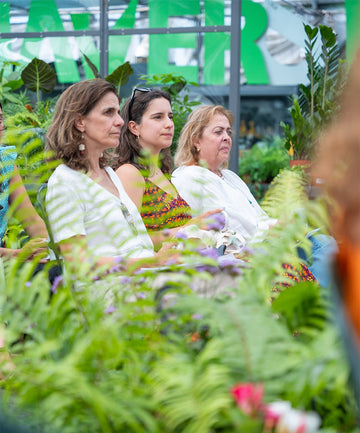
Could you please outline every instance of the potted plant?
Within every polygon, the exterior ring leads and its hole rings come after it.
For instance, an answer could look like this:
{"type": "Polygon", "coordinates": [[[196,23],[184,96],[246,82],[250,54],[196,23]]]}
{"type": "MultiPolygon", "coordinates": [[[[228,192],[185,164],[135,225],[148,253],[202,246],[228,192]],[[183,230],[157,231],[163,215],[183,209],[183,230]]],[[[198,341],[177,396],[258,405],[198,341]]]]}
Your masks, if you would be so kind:
{"type": "MultiPolygon", "coordinates": [[[[315,27],[304,25],[307,38],[305,42],[308,84],[299,84],[299,96],[292,96],[292,103],[289,109],[293,123],[292,126],[283,122],[280,124],[284,132],[285,147],[293,157],[292,160],[302,160],[311,161],[315,151],[317,138],[321,130],[337,112],[336,98],[343,83],[343,71],[338,44],[332,28],[322,25],[315,27]],[[320,37],[320,54],[316,43],[320,37]]],[[[299,163],[296,165],[303,165],[307,163],[299,163]]]]}
{"type": "Polygon", "coordinates": [[[269,142],[265,142],[257,143],[240,158],[239,165],[239,175],[249,186],[255,196],[259,200],[261,200],[268,186],[281,170],[289,166],[289,156],[283,147],[280,137],[278,137],[269,142]]]}

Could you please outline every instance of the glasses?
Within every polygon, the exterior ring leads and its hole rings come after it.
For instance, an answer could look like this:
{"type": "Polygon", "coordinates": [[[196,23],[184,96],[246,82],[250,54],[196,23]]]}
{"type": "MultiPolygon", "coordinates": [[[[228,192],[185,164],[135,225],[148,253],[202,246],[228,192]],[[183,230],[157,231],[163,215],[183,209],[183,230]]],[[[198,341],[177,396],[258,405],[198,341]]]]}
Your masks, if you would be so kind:
{"type": "Polygon", "coordinates": [[[151,91],[153,89],[149,88],[146,88],[134,87],[131,96],[130,101],[128,107],[128,119],[130,122],[131,118],[131,110],[134,100],[136,92],[141,92],[146,93],[151,91]]]}

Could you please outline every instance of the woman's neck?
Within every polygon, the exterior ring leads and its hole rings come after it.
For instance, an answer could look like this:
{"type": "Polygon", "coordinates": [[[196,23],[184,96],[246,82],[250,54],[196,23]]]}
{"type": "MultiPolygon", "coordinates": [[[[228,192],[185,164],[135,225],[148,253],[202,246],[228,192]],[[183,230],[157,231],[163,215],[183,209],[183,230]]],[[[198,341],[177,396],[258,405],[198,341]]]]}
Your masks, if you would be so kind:
{"type": "Polygon", "coordinates": [[[158,154],[156,155],[152,155],[149,162],[149,169],[150,175],[155,173],[161,171],[161,168],[159,162],[159,156],[158,154]]]}
{"type": "Polygon", "coordinates": [[[204,160],[200,160],[194,165],[197,165],[206,168],[213,173],[220,177],[223,177],[223,175],[221,171],[221,163],[219,167],[219,165],[215,163],[216,164],[210,164],[206,161],[204,160]]]}
{"type": "Polygon", "coordinates": [[[100,166],[99,162],[99,158],[94,158],[96,159],[89,159],[89,168],[88,173],[95,176],[100,175],[103,171],[103,170],[100,166]]]}
{"type": "Polygon", "coordinates": [[[209,168],[210,171],[215,174],[221,178],[223,177],[223,175],[220,168],[214,169],[209,168]]]}

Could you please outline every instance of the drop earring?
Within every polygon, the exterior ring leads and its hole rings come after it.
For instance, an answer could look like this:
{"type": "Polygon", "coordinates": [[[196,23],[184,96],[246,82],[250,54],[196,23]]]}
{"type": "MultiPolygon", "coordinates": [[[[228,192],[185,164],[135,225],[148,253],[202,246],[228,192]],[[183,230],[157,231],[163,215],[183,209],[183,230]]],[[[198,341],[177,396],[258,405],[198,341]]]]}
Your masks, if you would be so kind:
{"type": "Polygon", "coordinates": [[[79,150],[81,155],[84,155],[84,152],[86,148],[85,144],[83,143],[84,139],[84,135],[82,133],[81,136],[81,142],[78,147],[79,150]]]}

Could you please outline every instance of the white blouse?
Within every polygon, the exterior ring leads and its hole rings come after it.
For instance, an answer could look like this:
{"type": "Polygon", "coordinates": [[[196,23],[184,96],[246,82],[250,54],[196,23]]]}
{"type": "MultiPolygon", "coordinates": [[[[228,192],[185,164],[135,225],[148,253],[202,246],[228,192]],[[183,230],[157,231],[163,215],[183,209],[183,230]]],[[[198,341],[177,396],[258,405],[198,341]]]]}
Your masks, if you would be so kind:
{"type": "Polygon", "coordinates": [[[276,220],[269,217],[261,208],[245,183],[233,172],[229,170],[221,170],[222,177],[219,176],[207,169],[199,166],[181,166],[174,171],[172,177],[172,181],[183,199],[185,199],[196,214],[200,214],[206,211],[217,208],[222,208],[226,214],[227,220],[227,228],[240,234],[248,241],[255,238],[257,239],[261,238],[271,225],[275,224],[276,220]]]}
{"type": "Polygon", "coordinates": [[[135,258],[148,257],[154,254],[153,245],[135,205],[125,191],[118,176],[111,168],[107,167],[106,170],[119,193],[119,198],[112,194],[84,173],[72,169],[61,163],[56,169],[48,181],[46,200],[47,211],[55,242],[59,242],[77,235],[86,236],[87,245],[92,256],[101,257],[111,257],[120,255],[124,257],[135,258]]]}

